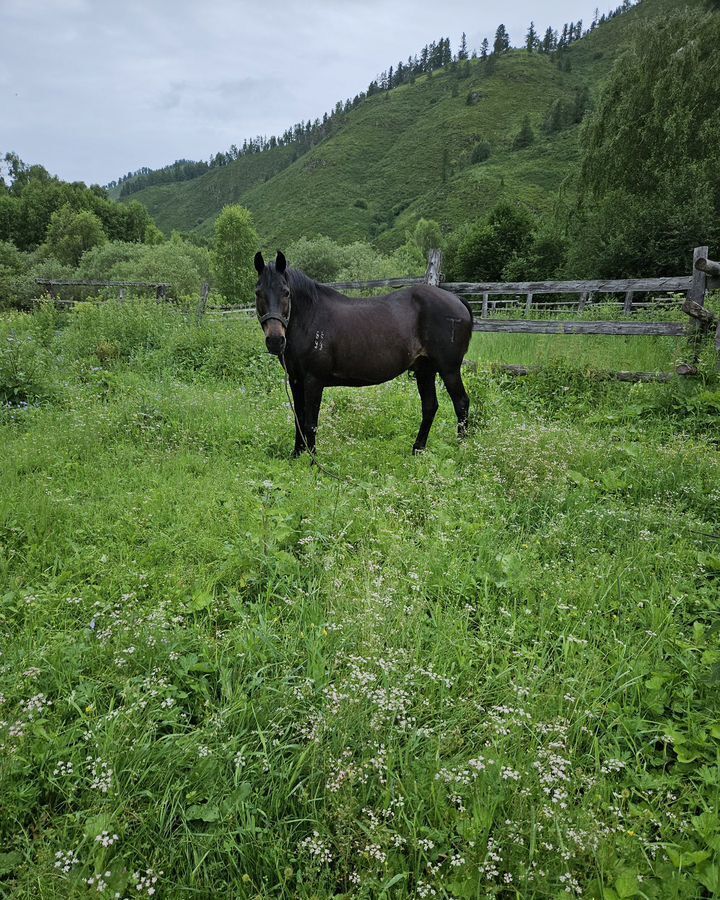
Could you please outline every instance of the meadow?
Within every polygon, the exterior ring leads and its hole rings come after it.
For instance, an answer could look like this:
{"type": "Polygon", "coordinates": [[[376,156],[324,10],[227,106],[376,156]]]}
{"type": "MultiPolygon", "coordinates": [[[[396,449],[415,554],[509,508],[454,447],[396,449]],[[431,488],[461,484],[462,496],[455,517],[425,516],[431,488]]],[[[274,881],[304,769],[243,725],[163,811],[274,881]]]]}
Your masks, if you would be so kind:
{"type": "Polygon", "coordinates": [[[687,352],[680,341],[476,335],[466,379],[474,410],[470,437],[458,445],[451,406],[445,394],[425,455],[409,455],[420,417],[416,387],[408,376],[374,389],[327,391],[318,443],[331,478],[304,458],[291,461],[292,420],[279,367],[266,353],[255,321],[195,322],[181,311],[151,303],[107,304],[60,314],[50,307],[0,318],[0,895],[16,898],[144,897],[231,898],[704,898],[720,892],[720,465],[716,357],[707,352],[697,381],[627,385],[597,379],[589,368],[667,369],[687,352]],[[536,376],[512,380],[493,371],[493,362],[548,362],[536,376]]]}

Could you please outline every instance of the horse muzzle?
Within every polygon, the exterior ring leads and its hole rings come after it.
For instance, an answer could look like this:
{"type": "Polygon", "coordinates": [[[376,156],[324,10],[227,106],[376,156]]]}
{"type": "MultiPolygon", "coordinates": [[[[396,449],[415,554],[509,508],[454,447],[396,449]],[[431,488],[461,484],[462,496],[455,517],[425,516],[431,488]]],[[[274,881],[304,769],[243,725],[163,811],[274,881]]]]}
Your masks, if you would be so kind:
{"type": "Polygon", "coordinates": [[[277,334],[273,333],[266,336],[265,342],[268,352],[276,356],[280,356],[284,351],[286,344],[286,337],[282,334],[277,334]]]}

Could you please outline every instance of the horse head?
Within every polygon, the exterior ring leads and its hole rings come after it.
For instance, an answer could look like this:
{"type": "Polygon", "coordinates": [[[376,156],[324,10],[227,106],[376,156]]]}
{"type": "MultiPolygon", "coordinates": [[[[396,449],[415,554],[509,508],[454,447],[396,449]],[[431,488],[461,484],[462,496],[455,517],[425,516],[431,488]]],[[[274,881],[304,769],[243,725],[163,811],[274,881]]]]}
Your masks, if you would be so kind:
{"type": "Polygon", "coordinates": [[[291,293],[287,278],[287,263],[284,254],[278,250],[275,264],[266,265],[261,252],[255,253],[254,264],[259,277],[256,287],[256,312],[264,334],[268,351],[274,355],[280,356],[284,351],[286,344],[286,333],[289,323],[291,308],[291,293]]]}

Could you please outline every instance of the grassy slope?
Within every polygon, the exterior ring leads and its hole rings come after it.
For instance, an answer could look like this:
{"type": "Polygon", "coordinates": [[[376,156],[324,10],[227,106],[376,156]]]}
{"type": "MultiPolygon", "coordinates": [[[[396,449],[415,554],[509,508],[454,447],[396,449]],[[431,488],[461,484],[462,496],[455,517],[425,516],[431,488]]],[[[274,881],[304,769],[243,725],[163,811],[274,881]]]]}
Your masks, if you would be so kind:
{"type": "Polygon", "coordinates": [[[493,75],[487,76],[481,62],[472,63],[470,78],[459,80],[458,97],[451,97],[455,73],[443,72],[369,99],[351,113],[337,134],[292,164],[290,147],[247,158],[187,183],[147,189],[132,196],[144,203],[165,231],[175,228],[210,233],[214,218],[225,203],[242,202],[253,211],[263,239],[273,245],[286,243],[302,235],[325,234],[343,242],[366,238],[378,230],[377,244],[388,250],[402,241],[406,228],[422,216],[437,218],[448,229],[479,216],[503,197],[521,198],[537,210],[546,206],[578,158],[577,127],[549,139],[539,134],[535,145],[519,153],[511,150],[511,142],[526,114],[537,130],[553,98],[569,95],[574,87],[585,83],[595,92],[638,21],[676,9],[674,0],[645,0],[636,9],[611,21],[571,48],[572,72],[562,74],[549,59],[517,50],[500,60],[493,75]],[[472,167],[468,158],[475,142],[489,140],[494,151],[490,161],[472,167]],[[477,105],[466,105],[468,92],[477,91],[482,97],[477,105]],[[443,152],[447,149],[449,169],[443,181],[443,152]],[[366,209],[354,205],[356,200],[366,201],[366,209]]]}
{"type": "MultiPolygon", "coordinates": [[[[712,896],[718,881],[718,704],[717,544],[701,535],[718,531],[720,460],[709,405],[703,426],[700,385],[610,385],[551,372],[521,382],[467,375],[478,420],[465,446],[458,446],[445,393],[427,454],[415,459],[407,453],[420,416],[415,385],[405,378],[374,389],[328,391],[319,432],[323,459],[343,475],[340,485],[303,461],[290,461],[291,421],[278,368],[267,364],[255,323],[188,325],[171,309],[108,306],[35,331],[60,368],[55,399],[39,408],[3,412],[3,478],[0,482],[1,716],[0,892],[18,899],[89,897],[88,879],[106,871],[109,895],[148,896],[134,885],[150,869],[159,874],[156,896],[258,898],[565,897],[582,888],[586,897],[698,898],[712,896]],[[103,369],[92,348],[116,344],[120,360],[103,369]],[[76,854],[65,873],[56,854],[76,854]]],[[[5,325],[22,338],[32,326],[18,316],[5,325]]]]}
{"type": "Polygon", "coordinates": [[[576,153],[574,137],[565,133],[549,141],[541,137],[531,150],[515,153],[509,147],[526,113],[537,128],[552,97],[569,94],[580,78],[562,73],[546,58],[515,52],[499,61],[493,76],[486,76],[481,62],[472,64],[470,78],[460,79],[458,97],[451,97],[455,74],[441,73],[368,100],[350,114],[340,132],[272,177],[267,176],[287,162],[288,147],[239,162],[183,184],[151,188],[131,195],[145,204],[164,231],[176,228],[208,231],[216,214],[225,202],[242,202],[253,211],[262,235],[270,243],[287,242],[303,234],[324,233],[342,241],[367,238],[374,220],[390,231],[380,242],[388,247],[401,241],[405,226],[420,215],[432,216],[452,228],[459,221],[480,214],[506,192],[525,197],[531,205],[542,207],[565,174],[576,153]],[[490,162],[473,167],[468,160],[474,143],[489,140],[494,152],[490,162]],[[443,151],[448,148],[450,175],[446,184],[442,181],[443,151]],[[472,90],[482,94],[479,103],[469,106],[465,99],[472,90]],[[367,210],[352,205],[358,198],[367,202],[367,210]],[[399,208],[407,207],[398,218],[392,213],[399,208]],[[284,152],[282,163],[275,161],[284,152]]]}
{"type": "Polygon", "coordinates": [[[145,205],[160,227],[168,233],[175,229],[188,232],[199,226],[209,218],[213,219],[224,205],[242,201],[244,196],[251,188],[272,178],[292,163],[293,156],[295,151],[293,147],[281,147],[267,153],[250,155],[232,166],[215,169],[197,179],[170,185],[153,186],[133,194],[123,200],[138,200],[145,205]]]}

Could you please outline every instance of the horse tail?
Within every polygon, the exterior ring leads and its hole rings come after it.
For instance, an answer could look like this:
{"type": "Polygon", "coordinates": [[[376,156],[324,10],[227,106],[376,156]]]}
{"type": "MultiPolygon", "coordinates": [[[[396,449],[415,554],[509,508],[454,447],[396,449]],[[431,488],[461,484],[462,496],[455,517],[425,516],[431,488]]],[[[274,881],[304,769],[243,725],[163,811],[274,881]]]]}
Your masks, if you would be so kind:
{"type": "Polygon", "coordinates": [[[468,301],[464,297],[457,295],[465,307],[468,312],[470,316],[471,324],[474,317],[473,311],[468,301]]]}
{"type": "Polygon", "coordinates": [[[468,312],[470,317],[470,332],[468,337],[468,341],[463,354],[464,355],[467,353],[472,336],[472,332],[474,319],[474,314],[472,309],[469,303],[465,298],[458,295],[458,297],[468,312]]]}

